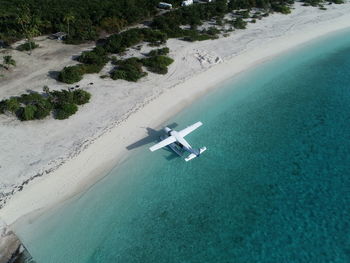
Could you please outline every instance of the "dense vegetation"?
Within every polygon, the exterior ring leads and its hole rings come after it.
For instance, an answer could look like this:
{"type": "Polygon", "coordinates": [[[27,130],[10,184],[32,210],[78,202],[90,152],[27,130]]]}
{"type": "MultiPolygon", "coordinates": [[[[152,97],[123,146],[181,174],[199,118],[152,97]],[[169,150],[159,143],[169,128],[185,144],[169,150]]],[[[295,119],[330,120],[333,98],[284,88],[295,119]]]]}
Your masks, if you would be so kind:
{"type": "Polygon", "coordinates": [[[77,60],[82,63],[77,65],[71,66],[66,67],[59,73],[58,80],[65,83],[70,84],[80,81],[83,77],[84,74],[92,73],[96,73],[100,72],[105,65],[109,60],[106,53],[104,49],[100,47],[96,47],[91,51],[85,51],[79,56],[77,60]]]}
{"type": "Polygon", "coordinates": [[[147,75],[147,73],[143,71],[142,66],[144,66],[150,71],[154,73],[161,74],[166,74],[168,71],[168,66],[173,63],[173,59],[163,55],[157,55],[160,54],[167,54],[170,50],[167,48],[163,48],[161,49],[153,50],[147,55],[150,57],[140,59],[135,57],[123,60],[119,60],[113,59],[113,62],[116,66],[111,73],[111,78],[115,80],[118,79],[122,79],[135,82],[141,78],[147,75]]]}
{"type": "Polygon", "coordinates": [[[48,0],[0,0],[0,39],[10,44],[17,40],[31,36],[53,33],[63,31],[68,33],[67,42],[78,42],[97,39],[97,37],[105,32],[110,33],[115,33],[129,25],[139,22],[143,19],[155,14],[158,0],[54,0],[56,1],[48,0]]]}
{"type": "Polygon", "coordinates": [[[91,94],[85,91],[80,89],[72,91],[65,90],[57,91],[50,91],[45,86],[43,94],[37,93],[30,93],[0,101],[0,113],[11,113],[17,116],[20,120],[25,121],[37,119],[43,119],[48,116],[53,112],[54,117],[57,119],[64,119],[68,118],[78,110],[78,106],[86,103],[90,100],[91,94]]]}
{"type": "MultiPolygon", "coordinates": [[[[218,17],[223,17],[228,11],[227,7],[226,0],[218,0],[215,2],[206,4],[194,5],[178,9],[160,16],[155,17],[151,25],[153,29],[157,29],[167,34],[168,37],[183,38],[187,37],[187,39],[192,40],[201,39],[201,33],[195,30],[196,26],[201,25],[203,21],[207,21],[213,18],[218,17]],[[192,29],[182,29],[181,26],[184,25],[190,25],[192,29]]],[[[209,40],[209,35],[205,35],[209,40]]]]}
{"type": "Polygon", "coordinates": [[[135,82],[141,78],[147,75],[147,73],[142,70],[142,64],[140,60],[136,58],[129,58],[129,59],[117,61],[113,62],[118,66],[112,71],[111,76],[111,78],[115,80],[118,79],[122,79],[135,82]]]}
{"type": "Polygon", "coordinates": [[[149,28],[133,28],[135,29],[130,29],[119,34],[112,35],[105,40],[101,47],[108,53],[119,53],[123,52],[128,48],[142,42],[147,42],[154,46],[157,46],[165,43],[168,38],[166,34],[158,30],[153,30],[149,28]]]}
{"type": "MultiPolygon", "coordinates": [[[[327,1],[321,0],[302,0],[303,3],[304,1],[304,5],[307,6],[313,6],[318,7],[316,6],[323,7],[323,4],[327,3],[325,2],[327,1]]],[[[326,2],[330,3],[340,4],[344,3],[344,0],[331,0],[326,2]]]]}
{"type": "MultiPolygon", "coordinates": [[[[128,48],[142,42],[147,42],[154,46],[162,44],[166,42],[167,38],[166,34],[159,31],[146,28],[134,29],[130,29],[119,34],[115,34],[102,41],[100,45],[95,47],[92,51],[85,51],[79,56],[77,60],[82,63],[74,66],[65,67],[60,73],[58,79],[62,82],[70,84],[80,81],[85,73],[99,73],[108,61],[108,55],[114,53],[119,53],[123,52],[128,48]]],[[[132,81],[136,81],[142,74],[135,74],[138,70],[135,64],[130,67],[129,63],[126,63],[129,71],[133,68],[132,77],[128,77],[124,74],[125,72],[121,70],[117,73],[112,74],[112,79],[132,79],[132,81]]]]}
{"type": "MultiPolygon", "coordinates": [[[[100,39],[97,46],[91,51],[84,52],[77,60],[83,64],[66,67],[59,74],[58,80],[70,84],[80,81],[85,73],[96,73],[100,72],[107,62],[109,54],[119,54],[126,51],[129,48],[143,42],[147,42],[151,45],[156,46],[164,44],[169,37],[181,38],[187,41],[199,41],[218,38],[220,30],[213,26],[207,29],[197,31],[197,27],[205,21],[214,20],[217,25],[231,24],[233,28],[245,30],[247,23],[244,19],[250,18],[250,8],[258,7],[267,11],[264,14],[256,13],[252,16],[253,20],[268,15],[268,10],[284,13],[289,13],[293,0],[260,0],[256,1],[234,0],[230,1],[224,0],[217,0],[211,3],[194,5],[177,9],[154,18],[151,24],[151,28],[134,28],[112,35],[105,39],[100,39]],[[223,18],[228,12],[233,12],[235,18],[229,21],[223,18]],[[242,11],[234,11],[243,8],[247,9],[242,11]],[[185,30],[183,26],[191,26],[185,30]]],[[[163,74],[167,73],[167,64],[162,57],[158,57],[150,59],[144,59],[143,62],[136,62],[132,60],[127,60],[119,65],[119,69],[114,70],[111,75],[113,79],[128,79],[132,81],[137,81],[140,77],[145,75],[139,65],[140,63],[146,66],[150,71],[163,74]],[[156,66],[156,62],[161,64],[156,66]]],[[[102,18],[102,26],[109,32],[117,32],[129,23],[136,20],[131,19],[121,22],[115,17],[113,18],[102,18]]],[[[69,19],[65,17],[68,32],[73,30],[73,22],[75,17],[69,19]]],[[[176,6],[182,1],[170,1],[176,6]]],[[[75,35],[71,33],[68,39],[73,40],[75,35]]],[[[134,0],[129,2],[139,3],[139,1],[134,0]]],[[[140,20],[145,16],[139,15],[140,20]]],[[[154,10],[148,5],[149,10],[154,10]]],[[[27,37],[30,44],[29,37],[27,37]]]]}
{"type": "Polygon", "coordinates": [[[58,80],[65,83],[70,84],[80,81],[83,77],[84,71],[83,73],[82,65],[75,65],[73,66],[68,66],[63,69],[59,74],[58,76],[58,80]]]}
{"type": "MultiPolygon", "coordinates": [[[[187,41],[198,41],[218,38],[220,33],[245,28],[247,24],[246,19],[251,18],[250,22],[254,22],[258,19],[269,15],[269,12],[278,12],[286,14],[291,12],[290,6],[295,0],[217,0],[211,3],[194,5],[172,10],[156,17],[158,0],[12,0],[0,0],[0,40],[8,45],[24,37],[27,41],[16,49],[24,51],[30,51],[38,45],[32,40],[35,36],[63,31],[67,33],[66,42],[75,44],[90,40],[98,40],[97,45],[93,50],[83,52],[77,59],[79,64],[66,67],[59,73],[58,80],[70,84],[80,81],[84,74],[100,72],[109,60],[110,54],[121,54],[129,48],[144,42],[152,46],[158,46],[165,43],[168,38],[177,38],[187,41]],[[126,27],[151,17],[154,16],[149,28],[135,28],[123,31],[126,27]],[[213,26],[202,30],[198,29],[206,20],[218,26],[230,25],[231,29],[226,31],[213,26]],[[232,13],[235,17],[231,20],[225,19],[226,13],[232,13]],[[251,13],[252,8],[260,8],[258,12],[251,13]],[[97,39],[109,35],[109,37],[97,39]]],[[[0,113],[10,112],[14,114],[21,120],[43,119],[52,113],[56,119],[65,119],[75,113],[79,105],[89,102],[90,94],[82,90],[69,91],[65,90],[57,91],[46,90],[43,94],[36,93],[24,94],[20,96],[0,101],[0,113]]],[[[143,71],[143,67],[152,72],[159,74],[167,74],[168,66],[174,61],[166,56],[169,52],[168,47],[149,52],[144,58],[131,58],[123,60],[114,60],[115,67],[110,75],[112,79],[122,79],[130,81],[136,81],[148,74],[143,71]]],[[[323,9],[324,0],[302,0],[305,5],[318,6],[323,9]]],[[[1,66],[7,69],[16,64],[11,56],[6,56],[1,66]]],[[[180,6],[182,0],[166,0],[176,7],[180,6]]],[[[343,0],[329,0],[330,3],[343,3],[343,0]]]]}
{"type": "Polygon", "coordinates": [[[168,68],[167,68],[174,60],[166,56],[158,55],[157,56],[153,56],[148,58],[141,59],[142,64],[150,71],[154,73],[161,74],[165,74],[168,72],[168,68]]]}
{"type": "MultiPolygon", "coordinates": [[[[25,38],[29,40],[34,36],[62,31],[67,32],[68,34],[66,41],[70,43],[78,43],[88,40],[95,40],[100,36],[107,33],[117,33],[128,26],[140,22],[145,19],[156,14],[159,0],[55,0],[0,0],[0,39],[10,44],[17,40],[25,38]]],[[[171,37],[184,37],[192,32],[182,31],[178,25],[199,25],[202,21],[214,18],[222,18],[224,14],[233,10],[259,8],[272,11],[286,13],[290,12],[289,7],[295,0],[257,0],[253,1],[249,0],[217,0],[211,3],[191,6],[177,9],[164,15],[156,17],[153,26],[160,29],[171,37]]],[[[318,5],[324,2],[323,0],[302,0],[308,5],[318,5]]],[[[179,6],[182,0],[166,0],[175,6],[179,6]]],[[[326,2],[341,3],[344,0],[330,0],[326,2]]]]}
{"type": "Polygon", "coordinates": [[[169,48],[166,47],[164,48],[152,50],[146,55],[151,57],[153,56],[166,55],[170,52],[169,48]]]}

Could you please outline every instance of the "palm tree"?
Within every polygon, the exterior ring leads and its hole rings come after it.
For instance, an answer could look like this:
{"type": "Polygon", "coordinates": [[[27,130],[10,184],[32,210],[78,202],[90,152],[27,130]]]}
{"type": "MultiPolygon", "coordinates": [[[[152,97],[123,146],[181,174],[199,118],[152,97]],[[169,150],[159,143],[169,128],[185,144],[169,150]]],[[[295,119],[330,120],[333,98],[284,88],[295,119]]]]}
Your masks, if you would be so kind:
{"type": "Polygon", "coordinates": [[[30,50],[30,54],[31,54],[32,48],[32,38],[40,33],[38,28],[39,20],[35,18],[33,20],[33,18],[28,7],[24,5],[19,11],[16,18],[16,22],[21,26],[22,33],[26,36],[29,46],[30,50]]]}
{"type": "Polygon", "coordinates": [[[63,21],[67,23],[68,30],[67,33],[69,37],[70,29],[70,22],[73,22],[75,20],[75,16],[71,13],[67,13],[64,17],[63,21]]]}
{"type": "Polygon", "coordinates": [[[39,32],[37,25],[33,25],[32,28],[31,26],[27,32],[27,37],[30,48],[30,55],[32,51],[32,46],[31,46],[33,42],[33,40],[32,40],[34,36],[36,36],[40,34],[40,30],[39,32]]]}

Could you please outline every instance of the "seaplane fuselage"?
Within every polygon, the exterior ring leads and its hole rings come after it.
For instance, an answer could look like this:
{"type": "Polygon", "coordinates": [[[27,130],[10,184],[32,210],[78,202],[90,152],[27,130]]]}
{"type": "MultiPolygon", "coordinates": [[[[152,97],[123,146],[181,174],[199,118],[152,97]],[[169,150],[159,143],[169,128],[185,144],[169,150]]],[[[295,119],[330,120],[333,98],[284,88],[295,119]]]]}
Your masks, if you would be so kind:
{"type": "Polygon", "coordinates": [[[165,127],[164,130],[165,131],[167,136],[161,137],[161,141],[155,145],[149,148],[152,152],[166,146],[168,146],[175,152],[180,155],[181,155],[177,149],[176,149],[175,145],[179,146],[182,150],[182,151],[186,151],[190,153],[190,155],[184,160],[188,161],[199,156],[200,154],[206,150],[206,146],[199,149],[195,149],[191,147],[191,145],[183,138],[187,135],[202,125],[201,121],[196,123],[180,131],[173,130],[168,127],[165,127]]]}
{"type": "Polygon", "coordinates": [[[193,149],[189,143],[181,136],[179,132],[176,131],[169,128],[170,127],[165,127],[164,130],[167,134],[170,138],[170,136],[174,136],[176,140],[175,144],[176,143],[177,144],[183,149],[189,152],[194,154],[198,157],[200,155],[200,151],[196,149],[193,149]]]}

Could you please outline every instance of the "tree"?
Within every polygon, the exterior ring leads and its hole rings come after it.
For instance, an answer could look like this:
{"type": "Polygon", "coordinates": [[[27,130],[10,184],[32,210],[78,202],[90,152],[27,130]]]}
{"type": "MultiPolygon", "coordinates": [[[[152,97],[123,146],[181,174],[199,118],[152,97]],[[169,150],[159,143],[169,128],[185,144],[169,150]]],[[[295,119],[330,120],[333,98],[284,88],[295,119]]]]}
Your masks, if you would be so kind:
{"type": "Polygon", "coordinates": [[[32,42],[33,44],[32,38],[40,33],[38,29],[39,21],[39,19],[32,16],[30,10],[27,6],[23,6],[18,12],[16,18],[16,22],[21,26],[21,30],[24,35],[26,36],[29,46],[30,53],[28,54],[31,54],[32,46],[32,42]]]}
{"type": "Polygon", "coordinates": [[[126,24],[127,26],[127,21],[126,21],[123,19],[118,18],[114,17],[107,17],[103,19],[102,20],[100,23],[101,26],[106,32],[111,33],[117,33],[121,31],[126,24]]]}
{"type": "Polygon", "coordinates": [[[58,80],[65,83],[70,84],[77,82],[81,80],[83,76],[83,72],[81,67],[80,65],[76,65],[74,66],[70,66],[66,67],[59,73],[58,80]]]}
{"type": "Polygon", "coordinates": [[[64,16],[63,21],[67,23],[67,33],[69,37],[70,31],[70,23],[74,21],[75,20],[75,16],[71,13],[68,13],[64,16]]]}

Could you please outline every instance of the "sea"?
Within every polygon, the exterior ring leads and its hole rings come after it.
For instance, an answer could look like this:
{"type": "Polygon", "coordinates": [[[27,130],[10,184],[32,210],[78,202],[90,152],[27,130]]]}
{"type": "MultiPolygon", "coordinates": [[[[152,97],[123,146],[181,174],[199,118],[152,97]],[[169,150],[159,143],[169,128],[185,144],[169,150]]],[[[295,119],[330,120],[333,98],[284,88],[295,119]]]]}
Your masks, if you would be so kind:
{"type": "Polygon", "coordinates": [[[152,153],[147,149],[157,141],[160,127],[147,127],[153,142],[138,145],[130,153],[130,157],[87,191],[42,215],[27,225],[15,230],[37,263],[285,263],[350,263],[350,30],[333,33],[302,45],[257,66],[228,80],[165,123],[180,129],[201,120],[204,125],[186,137],[193,147],[207,146],[207,150],[199,157],[187,163],[166,148],[152,153]]]}

